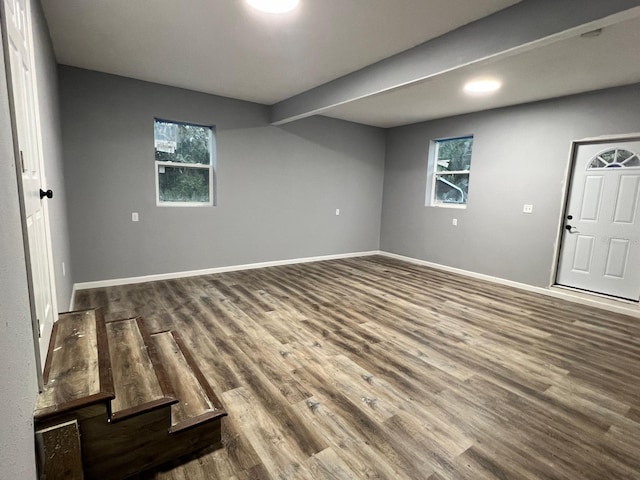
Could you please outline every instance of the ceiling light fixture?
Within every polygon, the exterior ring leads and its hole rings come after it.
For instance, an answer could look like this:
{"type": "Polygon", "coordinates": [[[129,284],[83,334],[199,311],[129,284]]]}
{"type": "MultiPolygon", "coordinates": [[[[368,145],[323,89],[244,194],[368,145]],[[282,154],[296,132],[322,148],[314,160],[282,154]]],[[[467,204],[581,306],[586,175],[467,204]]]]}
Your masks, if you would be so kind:
{"type": "Polygon", "coordinates": [[[248,4],[254,8],[263,12],[270,13],[285,13],[294,9],[298,4],[300,0],[247,0],[248,4]]]}
{"type": "Polygon", "coordinates": [[[500,89],[502,84],[499,80],[493,79],[478,79],[467,82],[464,86],[464,92],[471,95],[479,95],[492,93],[500,89]]]}

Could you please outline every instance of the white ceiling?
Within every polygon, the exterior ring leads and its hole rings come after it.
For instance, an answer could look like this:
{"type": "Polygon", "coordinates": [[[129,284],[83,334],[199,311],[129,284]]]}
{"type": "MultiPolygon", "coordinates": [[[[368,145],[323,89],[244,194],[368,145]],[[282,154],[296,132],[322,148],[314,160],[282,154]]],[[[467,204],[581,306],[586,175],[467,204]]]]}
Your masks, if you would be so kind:
{"type": "Polygon", "coordinates": [[[569,38],[517,54],[505,55],[439,75],[429,80],[334,107],[323,115],[381,127],[390,127],[443,117],[546,99],[611,87],[640,82],[640,18],[635,18],[604,28],[599,36],[583,38],[579,33],[569,38]],[[465,81],[477,77],[497,77],[503,82],[503,87],[498,93],[488,96],[470,97],[462,92],[465,81]]]}
{"type": "Polygon", "coordinates": [[[514,0],[304,0],[294,12],[281,16],[260,13],[238,0],[42,0],[58,63],[231,97],[270,105],[378,61],[518,2],[514,0]]]}
{"type": "MultiPolygon", "coordinates": [[[[271,105],[360,69],[519,2],[510,0],[301,0],[299,9],[282,17],[258,13],[239,0],[42,0],[58,63],[245,100],[271,105]]],[[[640,19],[623,17],[608,25],[597,38],[581,38],[579,29],[538,44],[503,53],[490,59],[442,73],[428,80],[349,102],[324,111],[324,115],[376,126],[388,127],[626,84],[640,82],[640,19]],[[503,90],[490,97],[470,98],[461,93],[463,83],[469,78],[483,75],[497,76],[504,82],[503,90]]]]}

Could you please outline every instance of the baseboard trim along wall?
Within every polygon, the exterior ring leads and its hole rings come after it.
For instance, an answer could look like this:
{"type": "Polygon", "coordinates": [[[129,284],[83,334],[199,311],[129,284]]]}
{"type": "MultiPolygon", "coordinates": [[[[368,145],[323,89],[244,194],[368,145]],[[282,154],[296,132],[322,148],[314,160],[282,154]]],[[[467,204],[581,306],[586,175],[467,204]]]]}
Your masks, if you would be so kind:
{"type": "Polygon", "coordinates": [[[218,267],[196,270],[123,278],[77,283],[73,286],[69,309],[73,311],[73,305],[76,291],[95,288],[99,288],[173,279],[212,274],[254,269],[277,266],[305,263],[338,259],[359,257],[379,254],[382,252],[376,251],[367,251],[363,252],[358,252],[320,256],[299,258],[247,264],[218,267]]]}
{"type": "Polygon", "coordinates": [[[69,309],[73,310],[76,291],[86,289],[125,285],[211,274],[245,270],[329,260],[379,255],[419,265],[516,288],[557,298],[610,311],[640,318],[640,308],[638,304],[594,296],[561,288],[549,287],[543,288],[496,277],[448,266],[384,251],[359,252],[282,260],[195,270],[97,281],[77,283],[73,286],[69,309]]]}
{"type": "Polygon", "coordinates": [[[637,303],[596,296],[559,287],[552,286],[547,288],[539,287],[465,270],[392,253],[382,251],[378,254],[415,264],[491,282],[553,297],[618,313],[640,318],[640,307],[637,303]]]}

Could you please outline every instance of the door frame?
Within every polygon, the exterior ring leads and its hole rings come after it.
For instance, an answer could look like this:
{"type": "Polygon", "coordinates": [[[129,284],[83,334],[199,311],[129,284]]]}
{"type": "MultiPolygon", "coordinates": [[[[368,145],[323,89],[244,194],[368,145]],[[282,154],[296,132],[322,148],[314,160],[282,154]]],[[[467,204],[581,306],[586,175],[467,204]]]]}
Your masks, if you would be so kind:
{"type": "Polygon", "coordinates": [[[557,284],[557,278],[562,247],[562,241],[564,234],[564,230],[565,220],[567,213],[569,198],[574,182],[573,176],[574,168],[579,147],[583,145],[590,145],[603,144],[620,141],[640,141],[640,133],[626,133],[624,134],[605,135],[596,137],[590,137],[572,141],[570,149],[569,158],[565,172],[565,177],[561,205],[560,214],[554,246],[554,252],[553,261],[550,279],[550,286],[588,295],[605,298],[629,304],[637,305],[638,302],[615,297],[608,295],[584,290],[576,289],[563,285],[557,284]]]}
{"type": "MultiPolygon", "coordinates": [[[[31,254],[27,226],[21,163],[20,146],[18,136],[10,55],[8,41],[7,19],[4,0],[0,0],[0,25],[3,57],[12,135],[13,153],[17,186],[25,265],[34,349],[37,381],[39,390],[42,391],[44,387],[42,358],[40,344],[40,331],[37,315],[31,259],[31,254]]],[[[41,188],[46,186],[47,179],[44,162],[44,150],[42,140],[40,106],[37,84],[37,77],[33,39],[33,26],[31,14],[31,2],[26,0],[27,15],[26,22],[31,45],[28,53],[33,75],[31,79],[33,92],[34,116],[36,124],[35,141],[40,171],[41,188]]],[[[51,290],[51,303],[54,325],[57,320],[58,312],[50,226],[48,206],[45,201],[42,206],[45,229],[45,245],[49,270],[49,286],[51,290]]]]}

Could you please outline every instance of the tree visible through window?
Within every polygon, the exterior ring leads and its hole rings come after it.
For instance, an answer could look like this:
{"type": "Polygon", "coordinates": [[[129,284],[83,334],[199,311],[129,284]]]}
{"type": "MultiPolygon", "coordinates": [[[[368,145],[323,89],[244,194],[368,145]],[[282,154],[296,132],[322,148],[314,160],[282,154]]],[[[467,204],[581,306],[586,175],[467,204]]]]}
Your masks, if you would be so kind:
{"type": "Polygon", "coordinates": [[[433,170],[431,190],[431,205],[451,204],[458,205],[463,205],[467,203],[473,142],[473,136],[457,138],[437,140],[432,143],[433,150],[432,154],[433,170]]]}
{"type": "Polygon", "coordinates": [[[212,127],[173,122],[155,119],[154,128],[157,201],[158,205],[178,205],[182,206],[199,205],[215,205],[215,154],[214,133],[212,127]]]}

